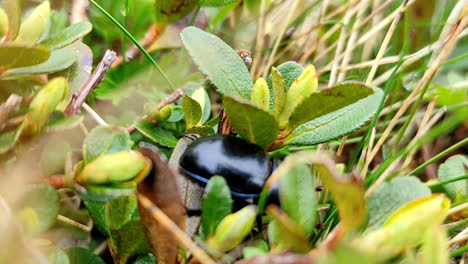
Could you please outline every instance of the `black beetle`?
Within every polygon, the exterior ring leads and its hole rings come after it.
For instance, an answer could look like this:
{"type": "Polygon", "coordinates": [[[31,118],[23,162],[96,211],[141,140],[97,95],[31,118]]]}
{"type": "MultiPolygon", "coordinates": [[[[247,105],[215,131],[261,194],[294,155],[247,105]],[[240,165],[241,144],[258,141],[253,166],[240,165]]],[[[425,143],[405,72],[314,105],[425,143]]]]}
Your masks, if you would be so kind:
{"type": "Polygon", "coordinates": [[[181,171],[187,175],[206,184],[212,176],[217,175],[224,176],[233,196],[241,198],[254,198],[258,197],[266,181],[274,168],[274,162],[262,148],[237,137],[221,135],[214,135],[201,138],[190,144],[182,155],[179,163],[181,171]]]}

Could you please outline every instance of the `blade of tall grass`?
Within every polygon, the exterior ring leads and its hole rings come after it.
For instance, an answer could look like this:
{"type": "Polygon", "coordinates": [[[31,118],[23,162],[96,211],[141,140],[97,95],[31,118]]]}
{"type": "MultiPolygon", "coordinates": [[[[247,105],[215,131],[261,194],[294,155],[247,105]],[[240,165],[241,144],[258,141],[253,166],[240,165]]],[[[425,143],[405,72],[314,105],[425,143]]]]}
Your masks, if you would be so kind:
{"type": "Polygon", "coordinates": [[[164,72],[159,65],[151,56],[140,44],[132,34],[122,25],[109,13],[100,5],[94,0],[89,0],[90,3],[95,7],[103,14],[116,26],[129,38],[140,51],[156,68],[163,77],[170,87],[174,90],[176,89],[175,87],[168,77],[164,72]]]}
{"type": "Polygon", "coordinates": [[[464,122],[467,117],[468,119],[468,113],[458,115],[454,115],[443,122],[432,128],[429,132],[419,139],[412,144],[410,144],[405,147],[400,151],[392,156],[388,158],[374,171],[366,178],[366,185],[370,186],[367,191],[366,195],[368,196],[385,181],[385,177],[378,177],[381,175],[392,165],[398,160],[402,157],[406,155],[411,151],[420,148],[424,144],[434,139],[443,134],[447,133],[457,127],[460,123],[464,122]]]}
{"type": "Polygon", "coordinates": [[[468,144],[468,138],[465,138],[450,147],[439,153],[416,168],[410,172],[409,171],[409,175],[416,175],[420,173],[423,169],[432,164],[438,161],[446,156],[452,152],[468,144]]]}

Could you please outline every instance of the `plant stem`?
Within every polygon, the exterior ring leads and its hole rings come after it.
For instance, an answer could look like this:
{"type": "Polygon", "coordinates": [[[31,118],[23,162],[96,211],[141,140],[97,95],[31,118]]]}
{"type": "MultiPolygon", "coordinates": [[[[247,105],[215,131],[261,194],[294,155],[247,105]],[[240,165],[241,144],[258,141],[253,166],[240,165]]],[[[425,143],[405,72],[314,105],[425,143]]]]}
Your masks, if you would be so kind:
{"type": "Polygon", "coordinates": [[[427,185],[430,189],[431,188],[442,186],[449,183],[458,181],[466,179],[468,179],[468,174],[466,175],[465,175],[457,177],[447,180],[427,185]]]}
{"type": "Polygon", "coordinates": [[[429,160],[419,166],[413,170],[408,174],[413,175],[415,175],[421,172],[424,168],[433,163],[436,162],[447,155],[448,154],[465,145],[468,144],[468,138],[466,138],[462,140],[443,151],[438,154],[429,160]]]}
{"type": "Polygon", "coordinates": [[[135,38],[132,34],[127,31],[124,26],[123,26],[110,14],[101,6],[94,0],[89,0],[90,3],[95,7],[102,13],[111,20],[111,22],[119,28],[134,44],[147,59],[153,64],[163,77],[172,89],[172,90],[176,90],[175,86],[173,84],[158,64],[151,56],[140,44],[135,38]]]}

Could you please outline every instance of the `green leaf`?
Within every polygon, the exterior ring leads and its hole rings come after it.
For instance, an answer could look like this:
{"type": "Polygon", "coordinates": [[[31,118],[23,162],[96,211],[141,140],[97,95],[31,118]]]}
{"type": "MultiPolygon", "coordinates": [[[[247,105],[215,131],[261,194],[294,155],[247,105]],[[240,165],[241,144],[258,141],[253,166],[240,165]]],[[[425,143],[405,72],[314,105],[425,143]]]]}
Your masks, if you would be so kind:
{"type": "MultiPolygon", "coordinates": [[[[468,158],[463,155],[456,155],[449,158],[449,159],[439,166],[438,175],[439,181],[445,181],[462,176],[466,175],[468,171],[468,158]]],[[[456,201],[460,201],[466,199],[468,196],[468,180],[467,179],[449,183],[443,186],[450,198],[456,201]]]]}
{"type": "Polygon", "coordinates": [[[65,251],[68,256],[70,261],[69,263],[72,264],[105,264],[105,262],[98,256],[93,253],[88,249],[81,247],[71,247],[66,249],[65,250],[65,251]]]}
{"type": "Polygon", "coordinates": [[[195,100],[200,104],[202,112],[202,118],[197,125],[201,125],[205,123],[209,118],[211,114],[211,102],[207,92],[205,88],[201,87],[200,87],[194,91],[191,95],[190,97],[195,100]]]}
{"type": "Polygon", "coordinates": [[[251,246],[243,248],[243,257],[244,259],[248,259],[252,258],[256,256],[267,254],[269,250],[269,247],[265,240],[257,240],[253,246],[251,246]]]}
{"type": "Polygon", "coordinates": [[[49,119],[45,126],[48,131],[62,131],[74,128],[78,126],[83,120],[85,116],[79,115],[77,115],[66,118],[61,111],[62,116],[54,118],[49,119]]]}
{"type": "MultiPolygon", "coordinates": [[[[10,1],[6,1],[6,9],[8,17],[8,32],[5,40],[11,41],[12,40],[16,39],[17,36],[20,28],[21,18],[21,1],[19,0],[8,0],[10,1]]],[[[1,66],[4,63],[0,63],[1,66]]]]}
{"type": "Polygon", "coordinates": [[[42,233],[52,227],[56,221],[59,211],[59,196],[57,191],[51,186],[44,184],[34,185],[28,188],[25,192],[21,202],[23,210],[19,214],[23,216],[22,220],[24,220],[27,226],[27,230],[34,234],[42,233]]]}
{"type": "Polygon", "coordinates": [[[47,29],[49,25],[50,21],[50,13],[51,13],[49,1],[45,1],[36,7],[30,14],[21,24],[18,35],[15,41],[27,45],[34,45],[44,37],[47,33],[47,29]]]}
{"type": "MultiPolygon", "coordinates": [[[[304,69],[301,65],[293,61],[290,61],[283,63],[274,69],[282,76],[284,80],[286,92],[287,92],[295,80],[299,78],[304,69]]],[[[270,109],[271,111],[275,110],[275,106],[276,100],[275,94],[273,86],[273,77],[271,73],[267,78],[267,82],[270,90],[270,109]]],[[[283,99],[286,100],[285,94],[283,99]]]]}
{"type": "Polygon", "coordinates": [[[74,24],[68,27],[59,33],[53,35],[44,40],[40,44],[47,47],[52,50],[58,49],[68,45],[74,42],[88,34],[92,29],[92,23],[85,21],[78,23],[74,24]]]}
{"type": "Polygon", "coordinates": [[[34,65],[39,64],[47,60],[51,56],[50,51],[46,48],[41,46],[29,47],[22,46],[16,45],[5,45],[0,47],[0,64],[2,68],[6,69],[31,66],[34,65]]]}
{"type": "Polygon", "coordinates": [[[286,101],[286,90],[285,81],[281,74],[278,70],[273,67],[272,68],[271,72],[272,82],[272,87],[274,95],[273,96],[274,103],[273,104],[273,109],[275,114],[278,118],[283,109],[284,105],[286,101]]]}
{"type": "Polygon", "coordinates": [[[115,249],[117,254],[122,262],[120,263],[125,263],[129,258],[143,254],[150,253],[151,250],[146,238],[141,221],[139,220],[132,220],[123,225],[122,227],[117,230],[112,228],[110,230],[110,235],[111,239],[110,246],[115,249]]]}
{"type": "Polygon", "coordinates": [[[124,262],[130,257],[150,252],[149,246],[144,234],[142,225],[138,217],[137,198],[133,195],[131,196],[122,196],[116,199],[109,201],[106,206],[106,223],[108,224],[110,237],[110,242],[109,246],[113,249],[112,251],[124,262]]]}
{"type": "Polygon", "coordinates": [[[99,231],[107,237],[109,236],[109,230],[108,225],[106,219],[105,210],[106,212],[106,202],[100,201],[96,201],[85,199],[83,199],[86,208],[93,220],[94,225],[97,227],[99,231]]]}
{"type": "Polygon", "coordinates": [[[137,130],[145,136],[154,142],[167,147],[173,148],[177,144],[178,140],[171,132],[159,126],[157,126],[145,119],[137,119],[134,124],[137,130]]]}
{"type": "Polygon", "coordinates": [[[198,134],[202,136],[207,136],[215,134],[215,132],[213,128],[205,125],[206,126],[198,126],[187,129],[184,133],[185,134],[198,134]]]}
{"type": "Polygon", "coordinates": [[[230,190],[224,178],[220,176],[213,176],[209,181],[205,189],[204,196],[202,202],[201,227],[201,239],[205,240],[214,234],[217,227],[221,220],[232,212],[233,200],[232,201],[230,190]]]}
{"type": "Polygon", "coordinates": [[[338,110],[356,102],[374,93],[373,89],[364,85],[364,84],[356,82],[348,82],[336,86],[330,89],[324,90],[318,93],[313,94],[296,107],[290,117],[287,130],[292,131],[298,126],[306,122],[338,110]]]}
{"type": "Polygon", "coordinates": [[[200,0],[157,0],[155,3],[155,11],[156,21],[159,26],[163,28],[167,25],[177,21],[181,19],[190,13],[198,4],[200,0]]]}
{"type": "Polygon", "coordinates": [[[339,110],[319,117],[303,124],[298,127],[286,138],[285,143],[287,144],[308,145],[312,145],[330,141],[331,140],[351,133],[355,130],[364,125],[369,119],[373,117],[377,110],[384,95],[381,89],[376,89],[376,93],[358,101],[339,110]]]}
{"type": "Polygon", "coordinates": [[[182,107],[178,106],[174,106],[172,109],[172,113],[170,117],[165,121],[169,122],[174,123],[179,121],[183,119],[184,115],[183,112],[182,107]]]}
{"type": "Polygon", "coordinates": [[[109,228],[117,230],[119,229],[128,222],[134,218],[138,214],[137,201],[134,195],[130,196],[124,195],[110,201],[106,205],[105,212],[106,222],[109,228]]]}
{"type": "Polygon", "coordinates": [[[199,103],[195,100],[190,97],[185,95],[182,99],[182,108],[184,113],[186,124],[186,129],[196,126],[201,120],[202,116],[202,109],[199,103]]]}
{"type": "Polygon", "coordinates": [[[26,67],[16,68],[11,69],[5,72],[4,75],[9,77],[14,76],[18,78],[17,76],[33,75],[54,73],[68,68],[76,61],[76,57],[73,52],[66,50],[57,50],[52,52],[48,60],[42,63],[35,65],[26,67]]]}
{"type": "Polygon", "coordinates": [[[203,6],[221,6],[233,3],[237,1],[238,0],[204,0],[203,2],[203,6]]]}
{"type": "MultiPolygon", "coordinates": [[[[301,74],[304,70],[304,68],[299,64],[293,61],[290,61],[283,63],[277,67],[276,66],[276,71],[281,74],[284,80],[286,90],[287,92],[295,80],[297,80],[301,74]]],[[[273,94],[273,92],[272,75],[270,74],[267,80],[267,82],[270,88],[271,94],[273,94]]]]}
{"type": "Polygon", "coordinates": [[[86,164],[94,160],[100,156],[105,154],[109,154],[131,149],[131,145],[132,145],[129,134],[125,129],[114,127],[98,126],[91,130],[91,131],[85,139],[83,143],[83,158],[86,164]]]}
{"type": "Polygon", "coordinates": [[[305,234],[308,238],[312,233],[315,226],[317,200],[315,190],[314,177],[308,165],[303,164],[291,168],[281,180],[279,189],[281,205],[282,209],[286,212],[291,219],[305,231],[305,234]]]}
{"type": "Polygon", "coordinates": [[[276,139],[279,129],[278,124],[274,116],[252,105],[247,101],[235,99],[231,97],[224,97],[224,105],[226,113],[233,127],[241,137],[249,141],[262,147],[266,147],[272,143],[276,139]]]}
{"type": "Polygon", "coordinates": [[[187,27],[181,33],[181,37],[183,44],[198,67],[211,81],[216,87],[221,94],[228,96],[236,96],[247,99],[249,98],[253,86],[253,82],[249,72],[245,64],[235,51],[224,42],[216,36],[194,27],[187,27]]]}
{"type": "Polygon", "coordinates": [[[369,220],[367,229],[373,230],[378,228],[383,225],[383,224],[391,214],[406,203],[424,196],[430,195],[431,193],[430,189],[419,180],[418,178],[410,176],[401,176],[384,183],[369,197],[367,202],[369,214],[369,220]]]}

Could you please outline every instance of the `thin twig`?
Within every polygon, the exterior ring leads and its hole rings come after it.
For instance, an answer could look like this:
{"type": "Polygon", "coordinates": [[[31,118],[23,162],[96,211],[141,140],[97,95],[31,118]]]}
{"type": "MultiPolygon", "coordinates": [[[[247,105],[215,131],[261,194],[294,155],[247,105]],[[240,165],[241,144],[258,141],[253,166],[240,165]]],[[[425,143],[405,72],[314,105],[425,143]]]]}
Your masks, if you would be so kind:
{"type": "MultiPolygon", "coordinates": [[[[165,106],[169,105],[175,102],[181,98],[184,95],[185,91],[185,90],[181,88],[179,89],[178,89],[172,93],[157,105],[155,108],[158,110],[165,106]]],[[[136,128],[134,125],[131,125],[127,127],[127,131],[130,133],[134,132],[136,128]]],[[[150,118],[146,115],[144,115],[143,118],[148,120],[148,119],[150,118]]],[[[151,120],[149,120],[149,121],[153,121],[151,120]]]]}
{"type": "Polygon", "coordinates": [[[57,220],[68,224],[78,228],[86,232],[91,232],[92,228],[92,226],[87,226],[73,220],[64,216],[59,214],[57,217],[57,220]]]}
{"type": "Polygon", "coordinates": [[[10,117],[15,111],[17,111],[21,103],[22,99],[22,97],[16,94],[11,94],[8,98],[4,103],[0,105],[0,129],[3,128],[4,124],[10,117]]]}
{"type": "Polygon", "coordinates": [[[142,206],[151,214],[152,218],[162,226],[169,232],[173,235],[174,239],[176,239],[182,247],[191,252],[201,263],[208,264],[215,264],[216,262],[204,251],[195,244],[185,233],[180,227],[176,224],[160,209],[155,205],[145,196],[139,193],[138,192],[137,197],[142,206]]]}
{"type": "MultiPolygon", "coordinates": [[[[161,34],[161,30],[155,25],[157,24],[153,24],[142,39],[139,42],[142,47],[146,48],[155,42],[161,34]]],[[[126,51],[125,56],[125,61],[129,61],[135,58],[139,55],[141,55],[141,53],[139,49],[136,45],[133,45],[126,51]]],[[[113,64],[112,67],[116,67],[122,64],[124,60],[120,55],[113,64]]]]}
{"type": "Polygon", "coordinates": [[[75,115],[79,110],[93,90],[97,87],[104,77],[105,74],[116,59],[116,52],[109,50],[107,50],[102,60],[97,66],[95,70],[80,90],[72,95],[72,98],[65,110],[65,114],[67,117],[75,115]]]}

